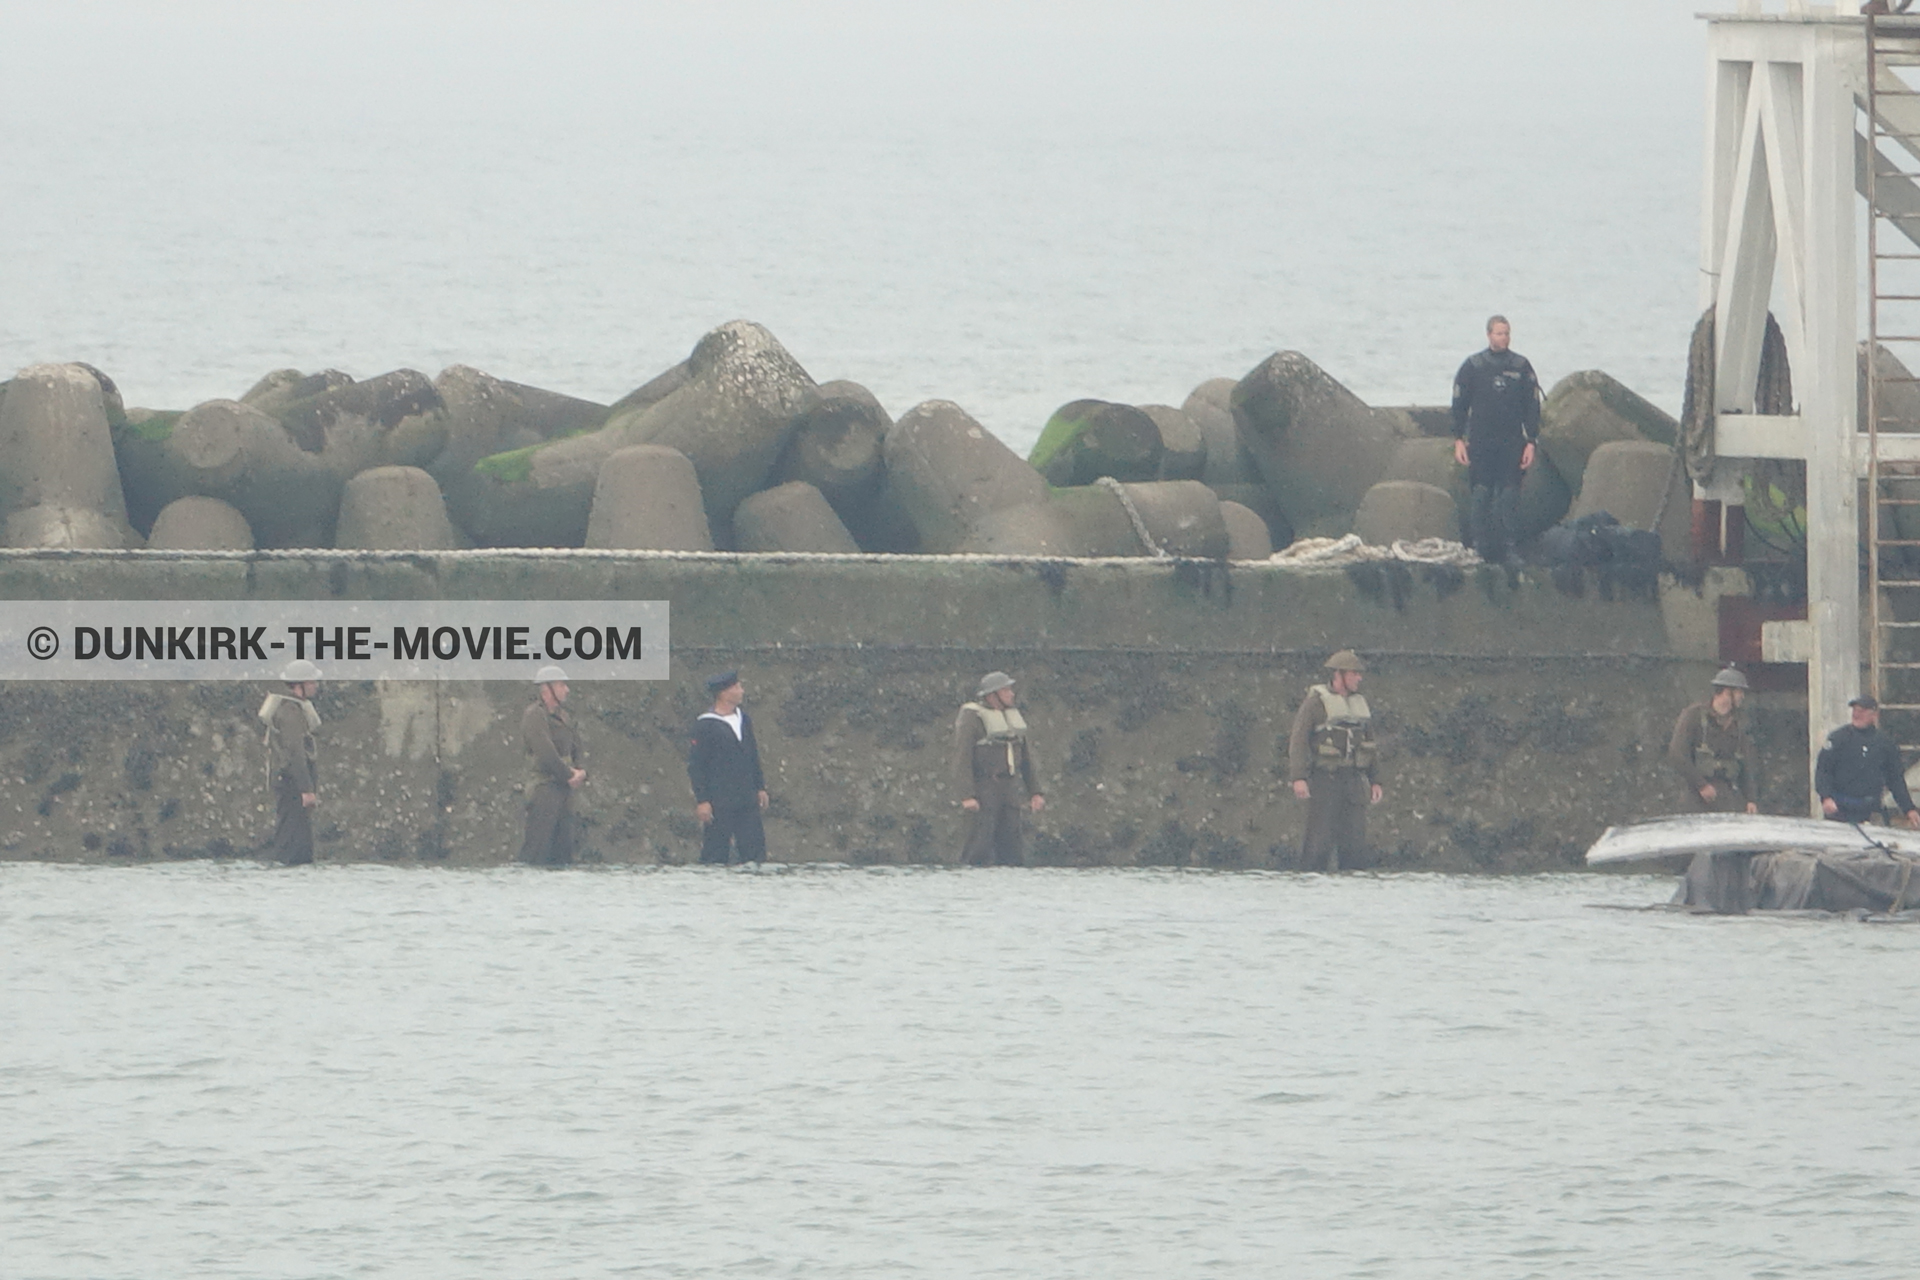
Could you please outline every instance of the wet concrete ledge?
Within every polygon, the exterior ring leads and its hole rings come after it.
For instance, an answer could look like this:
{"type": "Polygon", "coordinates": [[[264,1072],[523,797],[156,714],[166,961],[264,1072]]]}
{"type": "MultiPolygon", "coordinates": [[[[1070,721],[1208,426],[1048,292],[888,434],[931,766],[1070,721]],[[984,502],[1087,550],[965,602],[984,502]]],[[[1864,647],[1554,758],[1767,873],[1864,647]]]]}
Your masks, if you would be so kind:
{"type": "MultiPolygon", "coordinates": [[[[705,705],[699,677],[724,665],[744,670],[772,784],[771,847],[779,860],[939,864],[956,853],[961,822],[945,774],[951,716],[983,669],[1013,670],[1034,723],[1049,809],[1034,825],[1034,861],[1047,864],[1296,868],[1303,809],[1285,786],[1284,740],[1294,710],[1330,648],[1353,645],[1370,655],[1388,795],[1370,824],[1385,868],[1505,872],[1567,869],[1604,825],[1685,804],[1661,757],[1672,720],[1717,665],[1669,642],[1676,592],[1572,596],[1531,575],[1390,566],[1306,570],[1261,564],[949,557],[838,557],[608,552],[198,553],[0,552],[0,599],[642,598],[672,602],[674,660],[668,682],[578,685],[572,705],[588,742],[593,781],[578,797],[583,861],[614,864],[687,862],[698,850],[682,756],[688,723],[705,705]]],[[[271,829],[256,708],[263,690],[239,684],[13,684],[0,688],[0,858],[141,864],[192,858],[247,858],[271,829]]],[[[526,683],[334,683],[323,689],[321,859],[435,866],[500,864],[517,852],[527,766],[516,734],[526,683]]],[[[1803,771],[1803,709],[1762,698],[1755,710],[1776,777],[1803,771]]]]}
{"type": "Polygon", "coordinates": [[[1539,574],[1376,561],[1343,568],[1298,568],[1271,564],[1133,559],[1082,560],[956,556],[817,556],[559,550],[438,552],[281,552],[0,551],[0,599],[662,599],[670,601],[674,647],[797,645],[816,647],[906,646],[1053,650],[1110,649],[1176,653],[1289,653],[1352,646],[1373,652],[1507,656],[1673,656],[1656,591],[1633,598],[1567,595],[1539,574]]]}

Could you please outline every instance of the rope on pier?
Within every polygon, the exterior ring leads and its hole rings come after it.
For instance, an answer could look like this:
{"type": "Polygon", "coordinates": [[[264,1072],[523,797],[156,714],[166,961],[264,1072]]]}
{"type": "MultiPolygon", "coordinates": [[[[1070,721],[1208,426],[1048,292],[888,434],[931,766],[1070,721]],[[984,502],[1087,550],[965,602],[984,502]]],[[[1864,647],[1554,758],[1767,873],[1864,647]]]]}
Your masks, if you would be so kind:
{"type": "Polygon", "coordinates": [[[1139,541],[1153,558],[1171,558],[1170,553],[1155,540],[1123,483],[1110,476],[1103,476],[1096,479],[1096,484],[1111,491],[1116,495],[1129,518],[1139,541]]]}
{"type": "Polygon", "coordinates": [[[1337,539],[1324,537],[1300,539],[1270,556],[1271,562],[1291,566],[1323,565],[1330,566],[1356,562],[1396,560],[1406,562],[1471,567],[1483,563],[1477,553],[1457,541],[1435,537],[1416,540],[1397,540],[1389,546],[1366,545],[1356,533],[1337,539]]]}

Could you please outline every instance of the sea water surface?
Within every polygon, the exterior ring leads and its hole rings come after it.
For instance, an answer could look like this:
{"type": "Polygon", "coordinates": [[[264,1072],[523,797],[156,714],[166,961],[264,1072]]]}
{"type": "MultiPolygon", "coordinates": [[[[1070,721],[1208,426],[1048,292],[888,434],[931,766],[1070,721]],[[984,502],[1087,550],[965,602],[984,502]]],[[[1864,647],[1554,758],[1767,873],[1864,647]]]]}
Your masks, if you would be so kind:
{"type": "Polygon", "coordinates": [[[1705,918],[1592,909],[1664,899],[1665,881],[1577,876],[1499,879],[1109,871],[761,869],[423,871],[348,865],[282,871],[238,863],[115,869],[16,864],[0,868],[0,1264],[6,1277],[674,1276],[999,1277],[1904,1277],[1920,1249],[1919,930],[1833,922],[1705,918]]]}
{"type": "Polygon", "coordinates": [[[724,5],[416,0],[243,3],[234,0],[0,1],[0,377],[33,360],[88,360],[117,378],[129,404],[171,409],[241,394],[269,369],[339,367],[356,376],[460,364],[608,403],[685,357],[702,332],[738,316],[766,323],[816,377],[864,382],[895,416],[928,397],[954,399],[1024,454],[1055,407],[1081,397],[1179,404],[1202,379],[1241,376],[1274,349],[1301,349],[1374,404],[1443,403],[1489,312],[1505,312],[1544,381],[1599,367],[1677,412],[1694,316],[1705,29],[1678,0],[1526,5],[1490,0],[1360,6],[1313,0],[978,0],[734,0],[724,5]]]}

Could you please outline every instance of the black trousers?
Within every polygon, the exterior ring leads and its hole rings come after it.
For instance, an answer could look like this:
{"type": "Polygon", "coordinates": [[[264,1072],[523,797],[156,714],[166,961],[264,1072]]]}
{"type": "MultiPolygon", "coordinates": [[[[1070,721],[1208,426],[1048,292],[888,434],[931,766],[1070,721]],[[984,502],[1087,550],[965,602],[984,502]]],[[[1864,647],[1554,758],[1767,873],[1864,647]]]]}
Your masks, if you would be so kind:
{"type": "Polygon", "coordinates": [[[1520,487],[1516,483],[1511,485],[1491,486],[1476,485],[1472,488],[1469,533],[1470,544],[1484,560],[1494,563],[1504,562],[1514,552],[1520,487]]]}
{"type": "Polygon", "coordinates": [[[724,804],[714,801],[711,821],[706,825],[699,861],[703,864],[731,864],[737,862],[763,862],[766,858],[766,841],[757,796],[749,796],[744,803],[724,804]]]}
{"type": "Polygon", "coordinates": [[[311,810],[302,803],[302,792],[285,771],[276,776],[273,787],[276,803],[276,821],[271,845],[272,855],[284,865],[311,864],[314,860],[311,810]]]}
{"type": "Polygon", "coordinates": [[[1499,563],[1510,557],[1516,541],[1519,492],[1524,476],[1520,463],[1525,441],[1516,434],[1513,438],[1477,439],[1468,437],[1471,508],[1469,515],[1469,544],[1486,560],[1499,563]]]}
{"type": "Polygon", "coordinates": [[[569,865],[573,860],[570,802],[573,789],[568,785],[546,781],[535,787],[529,801],[520,860],[525,863],[554,866],[569,865]]]}

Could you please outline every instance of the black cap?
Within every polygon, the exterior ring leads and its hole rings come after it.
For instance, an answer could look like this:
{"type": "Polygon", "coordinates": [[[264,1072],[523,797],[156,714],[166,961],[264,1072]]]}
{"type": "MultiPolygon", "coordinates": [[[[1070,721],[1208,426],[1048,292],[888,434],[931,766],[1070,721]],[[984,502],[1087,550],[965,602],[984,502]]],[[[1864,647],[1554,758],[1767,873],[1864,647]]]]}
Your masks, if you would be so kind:
{"type": "Polygon", "coordinates": [[[705,683],[709,693],[716,694],[740,682],[738,672],[734,670],[729,670],[708,677],[705,683]]]}
{"type": "Polygon", "coordinates": [[[1880,706],[1873,696],[1863,694],[1850,700],[1849,706],[1876,711],[1880,706]]]}

